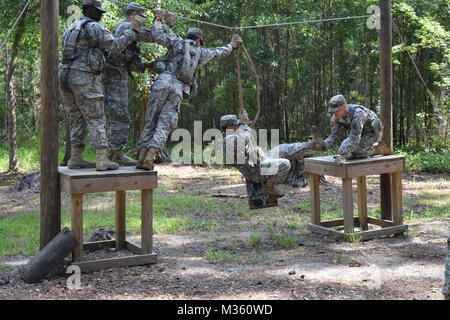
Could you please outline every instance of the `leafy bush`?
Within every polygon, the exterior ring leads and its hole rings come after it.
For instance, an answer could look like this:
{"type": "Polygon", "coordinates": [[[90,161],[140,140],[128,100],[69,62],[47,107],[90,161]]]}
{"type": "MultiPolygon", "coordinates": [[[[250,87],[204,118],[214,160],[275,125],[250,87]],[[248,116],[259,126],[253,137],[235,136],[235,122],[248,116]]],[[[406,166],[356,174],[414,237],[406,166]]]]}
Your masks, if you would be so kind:
{"type": "Polygon", "coordinates": [[[420,148],[408,146],[403,149],[396,151],[396,154],[400,154],[406,156],[406,161],[407,169],[411,171],[421,172],[436,173],[450,173],[450,154],[449,150],[445,147],[438,147],[432,148],[426,147],[420,148]]]}

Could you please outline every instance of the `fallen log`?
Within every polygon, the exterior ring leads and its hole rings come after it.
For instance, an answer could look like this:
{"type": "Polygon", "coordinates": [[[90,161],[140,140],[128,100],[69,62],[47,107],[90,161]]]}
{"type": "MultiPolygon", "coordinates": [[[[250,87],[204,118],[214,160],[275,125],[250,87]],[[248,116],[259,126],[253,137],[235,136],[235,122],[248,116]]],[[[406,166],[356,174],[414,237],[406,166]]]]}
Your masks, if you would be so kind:
{"type": "Polygon", "coordinates": [[[65,257],[70,254],[77,244],[77,240],[73,232],[66,228],[65,228],[52,240],[33,258],[25,265],[22,271],[22,278],[27,283],[38,283],[51,271],[61,263],[63,262],[65,257]]]}

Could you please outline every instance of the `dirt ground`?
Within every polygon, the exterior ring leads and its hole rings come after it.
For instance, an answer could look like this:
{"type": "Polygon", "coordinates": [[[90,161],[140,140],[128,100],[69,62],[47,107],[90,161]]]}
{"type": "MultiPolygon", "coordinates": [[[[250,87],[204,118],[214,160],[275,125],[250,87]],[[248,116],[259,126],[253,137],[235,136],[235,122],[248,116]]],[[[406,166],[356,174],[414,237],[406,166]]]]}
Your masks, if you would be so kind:
{"type": "MultiPolygon", "coordinates": [[[[305,228],[310,213],[306,206],[309,202],[309,187],[295,188],[283,186],[286,196],[279,201],[279,207],[252,211],[245,210],[244,215],[238,213],[234,205],[214,216],[217,226],[213,229],[189,231],[172,234],[154,234],[155,251],[158,255],[158,263],[153,265],[113,269],[81,274],[81,290],[69,290],[66,283],[68,275],[55,276],[38,284],[25,284],[16,274],[17,266],[25,264],[29,257],[13,256],[0,257],[0,265],[10,265],[13,270],[0,271],[1,275],[10,282],[0,286],[0,299],[138,299],[302,299],[308,300],[325,299],[379,299],[384,300],[407,299],[443,299],[441,291],[444,279],[445,258],[447,251],[446,241],[449,234],[450,216],[448,212],[442,217],[410,220],[408,234],[360,242],[347,242],[329,237],[312,234],[305,228]],[[289,245],[282,245],[276,240],[285,235],[295,241],[289,245]],[[259,238],[257,247],[251,240],[256,234],[259,238]]],[[[231,202],[243,208],[248,208],[247,200],[238,195],[245,195],[245,184],[239,173],[231,169],[220,169],[175,165],[157,165],[159,185],[167,196],[190,194],[207,196],[222,195],[214,198],[225,209],[231,202]]],[[[423,201],[425,195],[431,197],[436,205],[449,202],[450,194],[450,181],[449,176],[405,173],[403,189],[405,217],[426,209],[430,202],[423,201]]],[[[39,191],[11,192],[8,187],[15,178],[3,176],[3,183],[0,187],[0,216],[14,215],[29,210],[39,208],[39,191]]],[[[327,176],[327,182],[321,186],[321,198],[326,204],[329,199],[332,204],[322,207],[326,211],[341,207],[339,180],[327,176]]],[[[368,180],[368,210],[375,210],[379,205],[378,178],[371,176],[368,180]]],[[[195,214],[198,219],[209,221],[213,215],[199,208],[195,214]]],[[[63,207],[69,207],[68,196],[63,196],[63,207]]],[[[97,201],[112,201],[99,195],[97,201]]],[[[139,237],[131,237],[132,241],[139,242],[139,237]]]]}

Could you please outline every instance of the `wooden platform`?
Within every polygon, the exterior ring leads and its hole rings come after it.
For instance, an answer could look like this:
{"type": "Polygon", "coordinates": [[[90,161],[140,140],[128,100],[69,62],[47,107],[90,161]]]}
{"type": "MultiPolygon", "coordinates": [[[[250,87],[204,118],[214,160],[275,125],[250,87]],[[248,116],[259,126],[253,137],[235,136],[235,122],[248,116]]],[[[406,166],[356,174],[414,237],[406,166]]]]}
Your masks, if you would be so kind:
{"type": "Polygon", "coordinates": [[[402,173],[405,169],[405,156],[378,156],[365,159],[351,160],[339,165],[334,162],[334,156],[326,156],[324,157],[308,158],[304,160],[304,169],[310,176],[310,187],[312,219],[308,227],[310,231],[321,234],[333,235],[346,238],[354,235],[358,236],[362,240],[372,239],[377,237],[401,233],[407,231],[407,226],[403,225],[402,206],[402,173]],[[367,216],[366,176],[371,175],[382,175],[385,174],[390,174],[392,185],[392,221],[374,218],[367,216]],[[331,221],[321,222],[320,209],[319,175],[328,175],[341,178],[342,182],[343,206],[344,218],[331,221]],[[358,202],[358,217],[353,217],[353,205],[352,178],[357,178],[358,202]],[[369,224],[380,226],[381,229],[373,230],[369,230],[369,224]],[[362,231],[358,232],[354,232],[355,225],[358,225],[362,231]],[[339,231],[333,228],[343,226],[345,231],[339,231]]]}
{"type": "Polygon", "coordinates": [[[153,189],[158,187],[156,171],[139,170],[134,167],[121,167],[117,170],[105,171],[97,171],[93,169],[69,169],[65,167],[59,167],[59,179],[61,192],[71,193],[72,229],[79,243],[73,253],[73,264],[78,265],[82,271],[89,271],[106,268],[157,263],[157,255],[153,253],[153,189]],[[115,231],[116,237],[115,241],[83,243],[83,193],[106,192],[115,191],[115,231]],[[142,214],[141,239],[141,247],[126,241],[126,226],[125,222],[126,212],[126,190],[142,190],[141,210],[142,214]],[[135,254],[125,257],[107,259],[91,261],[83,261],[83,249],[91,250],[101,248],[105,246],[115,246],[116,250],[128,250],[135,254]]]}

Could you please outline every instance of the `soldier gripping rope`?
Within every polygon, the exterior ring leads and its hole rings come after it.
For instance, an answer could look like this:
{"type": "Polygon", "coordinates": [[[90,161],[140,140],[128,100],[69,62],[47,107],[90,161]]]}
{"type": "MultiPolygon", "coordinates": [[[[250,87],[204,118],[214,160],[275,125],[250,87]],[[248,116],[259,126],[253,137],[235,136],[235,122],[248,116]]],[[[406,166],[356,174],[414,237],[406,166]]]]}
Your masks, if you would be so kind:
{"type": "Polygon", "coordinates": [[[139,151],[139,158],[136,167],[140,169],[154,170],[154,157],[164,146],[169,134],[177,127],[180,108],[183,99],[192,97],[196,91],[196,72],[201,67],[212,60],[226,57],[243,42],[239,35],[233,35],[231,43],[223,47],[211,48],[202,48],[203,42],[203,32],[197,28],[190,28],[186,35],[186,39],[167,33],[161,23],[163,11],[156,8],[153,12],[155,16],[154,30],[152,32],[155,42],[168,48],[168,53],[160,59],[156,59],[154,68],[159,75],[152,86],[145,119],[145,126],[138,145],[139,151]]]}
{"type": "Polygon", "coordinates": [[[83,0],[83,11],[84,17],[74,22],[65,32],[62,37],[63,45],[61,62],[59,66],[59,85],[65,111],[71,126],[70,138],[71,142],[71,156],[68,165],[71,169],[96,167],[98,171],[119,169],[119,165],[107,159],[107,140],[105,128],[106,122],[103,103],[104,97],[100,80],[100,75],[104,70],[106,62],[104,52],[120,52],[134,41],[142,27],[143,21],[138,19],[131,19],[131,30],[125,30],[120,37],[115,37],[99,23],[105,11],[99,0],[83,0]],[[89,131],[91,143],[96,150],[97,162],[93,163],[87,161],[82,158],[82,153],[85,147],[84,138],[89,131]]]}
{"type": "MultiPolygon", "coordinates": [[[[123,150],[128,138],[130,125],[130,116],[128,110],[128,77],[131,72],[136,72],[143,73],[148,69],[152,68],[154,62],[143,61],[139,55],[140,51],[137,41],[150,42],[154,42],[150,29],[146,29],[137,35],[137,39],[130,44],[126,49],[120,52],[110,52],[107,54],[106,69],[102,76],[102,81],[104,89],[108,114],[109,131],[108,146],[109,150],[108,155],[109,159],[121,165],[132,166],[136,165],[136,161],[126,156],[123,150]]],[[[145,14],[145,8],[134,2],[130,2],[127,6],[125,14],[125,19],[120,22],[114,33],[115,38],[123,35],[126,31],[131,29],[131,22],[133,18],[148,18],[145,14]]]]}
{"type": "Polygon", "coordinates": [[[227,161],[232,160],[232,165],[240,171],[246,180],[247,190],[250,203],[257,207],[263,207],[273,202],[284,195],[275,185],[287,183],[295,187],[304,187],[306,184],[302,172],[297,172],[298,166],[291,165],[296,162],[300,162],[307,156],[307,152],[315,145],[320,143],[320,136],[315,126],[313,129],[313,140],[306,142],[280,145],[270,150],[265,153],[255,142],[252,137],[251,128],[243,121],[238,120],[237,115],[227,115],[220,118],[220,126],[224,136],[224,150],[227,157],[227,161]]]}
{"type": "Polygon", "coordinates": [[[380,143],[383,131],[383,126],[376,114],[372,111],[362,106],[354,104],[347,104],[343,95],[335,95],[330,100],[330,106],[328,111],[334,114],[331,120],[331,135],[325,141],[314,144],[313,149],[319,151],[331,149],[339,143],[343,129],[349,130],[349,135],[341,144],[338,153],[340,154],[335,158],[336,163],[343,163],[348,160],[366,158],[378,154],[391,154],[384,145],[380,143]]]}

